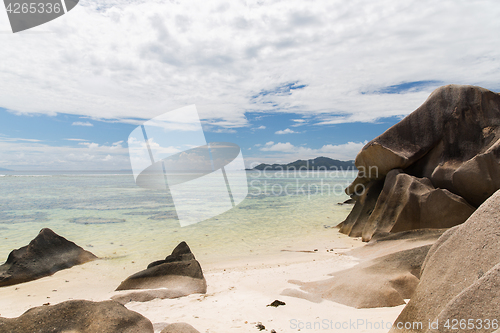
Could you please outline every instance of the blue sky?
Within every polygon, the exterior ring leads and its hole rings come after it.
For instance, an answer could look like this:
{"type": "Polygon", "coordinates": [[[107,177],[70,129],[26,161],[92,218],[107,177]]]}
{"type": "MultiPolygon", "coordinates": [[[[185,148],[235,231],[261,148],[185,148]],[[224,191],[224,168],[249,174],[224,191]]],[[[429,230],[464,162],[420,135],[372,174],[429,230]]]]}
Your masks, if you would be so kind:
{"type": "MultiPolygon", "coordinates": [[[[275,162],[287,162],[297,157],[306,158],[327,155],[344,160],[353,157],[351,149],[347,152],[334,150],[314,152],[325,146],[341,146],[348,142],[366,142],[377,136],[399,121],[400,117],[381,118],[377,122],[316,125],[322,120],[290,113],[247,113],[249,126],[230,130],[225,129],[221,131],[207,125],[203,127],[207,142],[230,142],[238,144],[241,148],[245,158],[255,163],[259,161],[275,162]],[[277,150],[269,149],[281,143],[290,145],[285,149],[277,150]],[[313,149],[309,152],[302,150],[302,154],[296,155],[301,148],[313,149]],[[281,157],[275,156],[281,152],[286,153],[281,157]]],[[[128,169],[127,161],[127,137],[138,125],[118,122],[103,121],[67,114],[46,115],[42,114],[34,115],[16,114],[0,108],[0,118],[2,122],[2,132],[0,140],[11,145],[10,149],[4,148],[2,152],[3,157],[9,154],[15,155],[23,149],[16,150],[17,144],[31,152],[32,161],[26,160],[26,154],[18,163],[4,164],[0,167],[23,170],[45,165],[38,159],[44,159],[47,151],[55,151],[59,148],[78,151],[93,151],[103,159],[109,155],[119,155],[121,164],[115,164],[108,166],[111,170],[114,166],[121,169],[128,169]]],[[[76,169],[81,160],[77,159],[74,163],[59,165],[50,162],[46,164],[46,169],[76,169]]],[[[104,167],[98,163],[93,166],[97,169],[104,167]]],[[[137,119],[138,124],[145,121],[137,119]]],[[[357,149],[364,144],[360,143],[357,149]]]]}
{"type": "Polygon", "coordinates": [[[444,84],[467,84],[478,85],[498,92],[500,88],[500,6],[496,1],[468,2],[444,1],[333,1],[329,0],[209,1],[82,0],[71,12],[42,26],[16,34],[10,33],[6,12],[0,12],[0,168],[25,169],[129,169],[127,139],[132,130],[143,122],[169,111],[195,104],[208,142],[225,141],[241,146],[247,166],[259,162],[271,163],[326,156],[343,160],[353,159],[365,144],[421,105],[434,89],[444,84]]]}

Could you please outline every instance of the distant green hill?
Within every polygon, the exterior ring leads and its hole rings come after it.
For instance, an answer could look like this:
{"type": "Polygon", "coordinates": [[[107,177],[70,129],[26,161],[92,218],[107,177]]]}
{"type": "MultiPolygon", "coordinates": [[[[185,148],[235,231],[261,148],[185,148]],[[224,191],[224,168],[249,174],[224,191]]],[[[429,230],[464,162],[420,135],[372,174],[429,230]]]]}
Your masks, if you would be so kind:
{"type": "Polygon", "coordinates": [[[314,159],[304,160],[299,160],[286,164],[266,164],[262,163],[254,168],[256,170],[356,170],[354,163],[354,160],[344,161],[337,160],[325,157],[318,157],[314,159]]]}
{"type": "Polygon", "coordinates": [[[13,170],[2,168],[0,168],[0,171],[11,171],[13,170]]]}

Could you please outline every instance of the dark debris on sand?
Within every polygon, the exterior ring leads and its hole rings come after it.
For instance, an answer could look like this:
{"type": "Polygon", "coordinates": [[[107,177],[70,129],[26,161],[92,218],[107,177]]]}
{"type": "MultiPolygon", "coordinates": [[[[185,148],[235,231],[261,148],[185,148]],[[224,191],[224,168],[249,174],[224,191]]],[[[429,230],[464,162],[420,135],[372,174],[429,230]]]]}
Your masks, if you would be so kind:
{"type": "Polygon", "coordinates": [[[267,307],[272,306],[270,307],[275,307],[282,306],[286,305],[286,303],[282,301],[278,300],[276,300],[271,303],[267,305],[267,307]]]}

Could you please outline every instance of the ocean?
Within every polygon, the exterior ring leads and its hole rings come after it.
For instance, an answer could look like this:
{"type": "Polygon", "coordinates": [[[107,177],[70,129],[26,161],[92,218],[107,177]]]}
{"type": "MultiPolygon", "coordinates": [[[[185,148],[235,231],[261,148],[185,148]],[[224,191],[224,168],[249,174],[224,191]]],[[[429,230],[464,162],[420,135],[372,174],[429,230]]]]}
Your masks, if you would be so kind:
{"type": "Polygon", "coordinates": [[[172,200],[164,191],[147,189],[136,186],[131,172],[23,172],[0,171],[0,263],[5,261],[10,251],[28,244],[42,228],[50,228],[60,235],[90,251],[99,257],[121,264],[124,260],[151,261],[163,258],[181,241],[186,241],[197,257],[209,261],[222,261],[246,255],[260,255],[289,247],[299,242],[332,236],[332,227],[343,221],[351,209],[352,205],[337,205],[349,198],[342,190],[357,176],[355,171],[338,171],[262,172],[247,171],[249,194],[241,203],[232,209],[202,222],[183,227],[179,225],[172,200]]]}

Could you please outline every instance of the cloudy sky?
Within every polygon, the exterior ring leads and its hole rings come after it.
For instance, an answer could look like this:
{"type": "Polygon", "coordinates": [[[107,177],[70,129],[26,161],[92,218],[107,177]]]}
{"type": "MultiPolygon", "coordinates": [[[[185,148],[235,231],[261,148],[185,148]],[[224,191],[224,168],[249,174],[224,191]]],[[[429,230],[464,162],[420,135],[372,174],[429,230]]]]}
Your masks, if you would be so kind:
{"type": "Polygon", "coordinates": [[[12,34],[5,10],[0,9],[0,167],[16,169],[130,169],[127,140],[130,133],[147,119],[195,103],[208,141],[223,141],[237,143],[242,149],[247,165],[257,161],[272,162],[326,156],[343,160],[353,159],[365,143],[381,133],[418,107],[436,87],[450,83],[478,85],[499,92],[500,86],[500,3],[493,1],[355,1],[312,0],[254,1],[183,0],[179,1],[82,0],[74,9],[58,19],[27,31],[12,34]]]}

